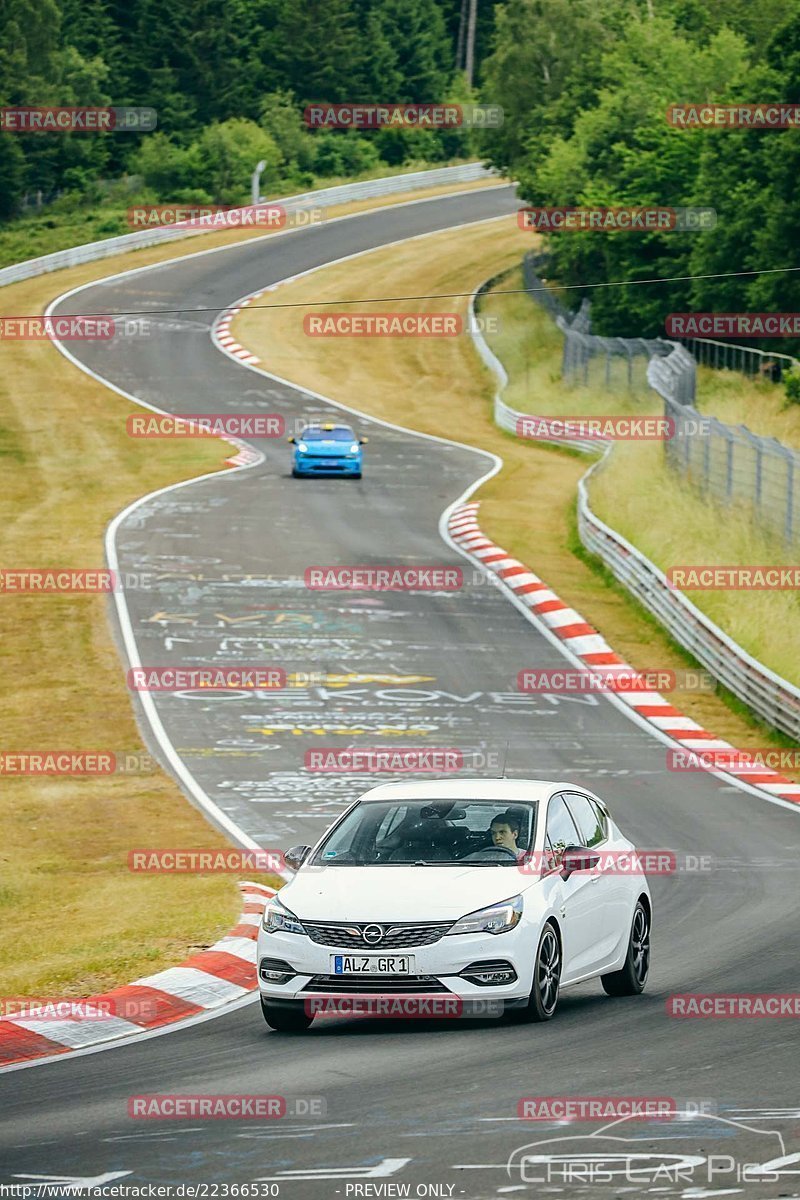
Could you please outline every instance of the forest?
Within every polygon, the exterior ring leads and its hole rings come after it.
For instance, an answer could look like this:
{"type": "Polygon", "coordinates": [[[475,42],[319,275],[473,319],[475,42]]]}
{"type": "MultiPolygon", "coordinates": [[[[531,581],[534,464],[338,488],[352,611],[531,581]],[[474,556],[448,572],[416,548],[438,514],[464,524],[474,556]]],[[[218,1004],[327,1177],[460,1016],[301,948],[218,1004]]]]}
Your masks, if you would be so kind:
{"type": "Polygon", "coordinates": [[[798,129],[677,129],[665,119],[673,102],[790,102],[800,97],[800,0],[475,0],[474,75],[465,74],[465,23],[471,0],[229,0],[222,6],[199,0],[0,0],[0,105],[146,105],[157,109],[158,128],[149,134],[0,134],[0,223],[13,223],[32,211],[99,208],[126,200],[238,204],[247,199],[252,165],[262,159],[267,196],[314,186],[316,182],[479,157],[519,183],[521,197],[534,205],[694,205],[716,209],[715,228],[693,233],[654,230],[636,235],[587,231],[550,237],[551,277],[572,286],[613,279],[634,284],[592,292],[595,332],[656,334],[665,310],[800,310],[800,276],[794,260],[798,243],[800,146],[798,129]],[[302,111],[311,102],[463,103],[470,100],[503,106],[504,125],[490,130],[397,128],[357,131],[307,128],[302,111]],[[647,285],[651,277],[676,283],[647,285]]]}

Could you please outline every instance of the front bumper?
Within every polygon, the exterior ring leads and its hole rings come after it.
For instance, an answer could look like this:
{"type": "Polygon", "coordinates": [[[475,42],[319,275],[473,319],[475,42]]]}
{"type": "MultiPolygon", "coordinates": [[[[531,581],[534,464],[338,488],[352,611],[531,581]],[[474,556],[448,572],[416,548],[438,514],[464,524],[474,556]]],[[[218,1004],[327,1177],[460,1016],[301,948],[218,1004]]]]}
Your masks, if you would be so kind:
{"type": "Polygon", "coordinates": [[[330,458],[296,454],[294,458],[294,469],[298,475],[344,475],[361,474],[362,464],[361,456],[330,458]]]}
{"type": "MultiPolygon", "coordinates": [[[[321,945],[302,935],[260,930],[257,945],[257,964],[259,988],[263,997],[272,1001],[304,1001],[321,996],[448,996],[468,1000],[487,999],[526,1000],[531,991],[533,971],[533,948],[538,944],[534,934],[521,925],[505,934],[469,934],[443,937],[433,944],[390,951],[395,957],[406,954],[414,957],[413,976],[334,976],[332,957],[355,952],[321,945]],[[479,964],[493,964],[508,963],[517,978],[507,983],[475,983],[463,977],[462,972],[479,964]],[[287,964],[295,973],[292,978],[280,983],[262,978],[262,966],[265,959],[287,964]]],[[[379,951],[367,948],[360,952],[375,956],[379,951]]]]}

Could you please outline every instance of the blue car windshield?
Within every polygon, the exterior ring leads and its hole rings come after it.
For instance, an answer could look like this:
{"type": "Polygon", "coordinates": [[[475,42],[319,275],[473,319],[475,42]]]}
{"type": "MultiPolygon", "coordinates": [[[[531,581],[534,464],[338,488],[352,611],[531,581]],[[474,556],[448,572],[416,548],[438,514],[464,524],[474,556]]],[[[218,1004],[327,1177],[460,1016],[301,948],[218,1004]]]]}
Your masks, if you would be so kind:
{"type": "Polygon", "coordinates": [[[346,441],[351,442],[356,440],[355,435],[352,430],[346,427],[337,427],[330,429],[308,428],[303,431],[301,435],[302,440],[307,441],[318,441],[327,440],[346,441]]]}

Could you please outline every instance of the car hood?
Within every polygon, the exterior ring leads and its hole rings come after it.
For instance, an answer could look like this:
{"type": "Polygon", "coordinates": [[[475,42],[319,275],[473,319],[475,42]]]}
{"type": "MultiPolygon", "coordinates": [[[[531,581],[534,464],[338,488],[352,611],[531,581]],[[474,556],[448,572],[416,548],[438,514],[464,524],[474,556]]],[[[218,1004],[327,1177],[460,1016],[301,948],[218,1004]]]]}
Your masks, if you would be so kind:
{"type": "Polygon", "coordinates": [[[313,921],[432,921],[458,918],[468,913],[514,896],[532,884],[513,867],[421,867],[388,865],[367,867],[311,866],[302,868],[295,878],[280,891],[280,899],[298,918],[313,921]]]}
{"type": "Polygon", "coordinates": [[[305,442],[308,448],[306,452],[310,455],[316,457],[325,457],[327,456],[338,457],[346,456],[350,451],[350,447],[354,444],[355,440],[351,441],[343,441],[335,440],[315,441],[305,442]]]}

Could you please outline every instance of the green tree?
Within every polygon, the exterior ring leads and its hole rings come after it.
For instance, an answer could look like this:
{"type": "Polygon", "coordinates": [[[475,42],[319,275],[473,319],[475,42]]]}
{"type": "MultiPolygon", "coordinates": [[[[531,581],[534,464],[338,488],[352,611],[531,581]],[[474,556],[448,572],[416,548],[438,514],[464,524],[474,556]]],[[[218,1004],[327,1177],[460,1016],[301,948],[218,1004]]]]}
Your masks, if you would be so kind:
{"type": "Polygon", "coordinates": [[[353,131],[341,133],[330,131],[321,131],[314,139],[316,152],[314,162],[314,169],[320,176],[345,176],[363,173],[375,169],[380,163],[379,152],[372,135],[353,131]]]}
{"type": "Polygon", "coordinates": [[[275,24],[265,44],[273,66],[282,78],[282,85],[292,90],[304,104],[311,101],[342,102],[363,99],[358,93],[365,56],[365,48],[354,5],[350,0],[307,0],[302,5],[293,0],[282,0],[275,24]]]}
{"type": "Polygon", "coordinates": [[[214,123],[203,131],[196,144],[198,174],[195,183],[209,192],[217,203],[239,203],[249,198],[250,179],[256,163],[265,160],[267,178],[278,173],[283,163],[282,155],[274,139],[254,122],[241,118],[234,118],[222,123],[214,123]]]}
{"type": "Polygon", "coordinates": [[[292,92],[288,90],[278,90],[265,95],[259,107],[259,124],[273,138],[281,153],[289,174],[313,170],[315,155],[315,140],[303,122],[299,106],[292,92]]]}
{"type": "MultiPolygon", "coordinates": [[[[161,131],[156,131],[143,138],[140,147],[131,162],[131,169],[141,177],[146,188],[162,201],[174,201],[185,200],[186,192],[201,188],[200,177],[201,168],[199,150],[196,143],[184,148],[161,131]]],[[[211,201],[212,197],[209,191],[206,200],[211,201]]]]}
{"type": "Polygon", "coordinates": [[[481,139],[482,150],[502,169],[514,169],[522,160],[533,170],[555,136],[567,137],[578,114],[593,102],[601,82],[601,55],[611,42],[613,26],[607,0],[509,0],[497,8],[494,36],[482,73],[482,101],[503,105],[505,116],[503,127],[481,139]]]}
{"type": "Polygon", "coordinates": [[[25,177],[25,162],[23,153],[18,141],[13,134],[2,133],[0,137],[0,219],[6,220],[13,216],[19,208],[23,197],[25,177]]]}
{"type": "Polygon", "coordinates": [[[384,0],[374,9],[385,40],[395,49],[398,93],[394,95],[390,93],[376,98],[408,103],[422,103],[438,100],[445,96],[454,76],[453,50],[440,4],[433,0],[384,0]]]}

